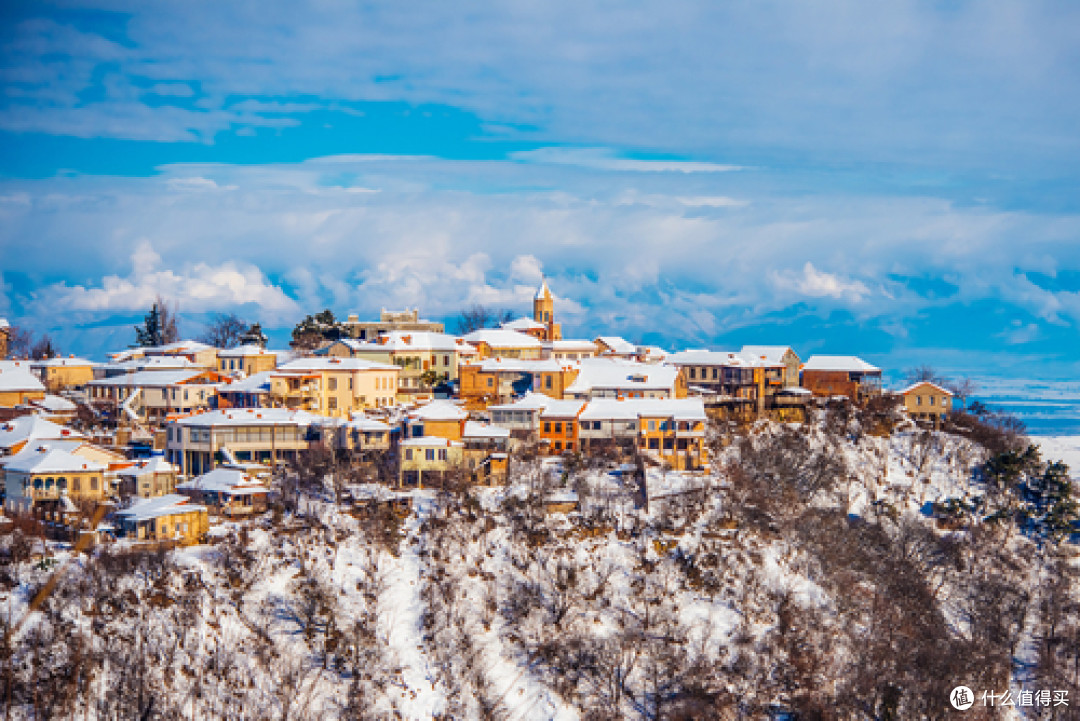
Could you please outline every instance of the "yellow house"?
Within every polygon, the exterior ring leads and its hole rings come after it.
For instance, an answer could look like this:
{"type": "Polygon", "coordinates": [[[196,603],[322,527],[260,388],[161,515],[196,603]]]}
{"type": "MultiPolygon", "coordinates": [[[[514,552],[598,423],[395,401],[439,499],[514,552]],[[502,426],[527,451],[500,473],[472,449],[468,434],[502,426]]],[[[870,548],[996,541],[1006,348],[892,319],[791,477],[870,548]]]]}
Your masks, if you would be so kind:
{"type": "Polygon", "coordinates": [[[461,440],[468,413],[458,405],[446,400],[437,400],[420,407],[410,414],[411,435],[437,437],[453,440],[461,440]]]}
{"type": "Polygon", "coordinates": [[[701,399],[688,399],[640,401],[638,407],[639,447],[642,453],[677,470],[699,470],[705,468],[707,459],[704,443],[706,414],[701,399]]]}
{"type": "Polygon", "coordinates": [[[43,446],[39,449],[26,451],[5,465],[5,509],[15,513],[28,513],[36,502],[46,500],[56,500],[63,494],[75,501],[100,501],[106,497],[107,485],[104,476],[106,466],[76,455],[64,449],[43,446]]]}
{"type": "Polygon", "coordinates": [[[157,497],[141,499],[129,507],[114,514],[121,536],[133,540],[162,542],[169,541],[184,545],[198,544],[204,540],[209,529],[208,507],[191,502],[188,497],[177,494],[169,494],[157,497]]]}
{"type": "Polygon", "coordinates": [[[38,373],[48,392],[55,393],[67,388],[81,387],[94,379],[94,363],[85,359],[70,356],[65,358],[53,358],[32,362],[31,367],[38,373]]]}
{"type": "Polygon", "coordinates": [[[13,408],[33,400],[41,400],[45,397],[46,389],[39,379],[32,373],[30,363],[26,361],[0,361],[0,408],[13,408]]]}
{"type": "Polygon", "coordinates": [[[131,467],[121,470],[116,474],[119,480],[119,494],[121,498],[137,497],[142,498],[150,498],[163,496],[173,493],[177,482],[177,467],[167,462],[161,455],[155,455],[148,459],[134,463],[131,467]]]}
{"type": "Polygon", "coordinates": [[[395,405],[400,371],[398,366],[353,358],[326,357],[297,359],[271,372],[269,400],[273,406],[315,412],[332,417],[348,417],[354,411],[395,405]]]}
{"type": "Polygon", "coordinates": [[[954,395],[948,390],[934,383],[927,381],[922,381],[909,386],[900,392],[903,397],[905,410],[913,418],[920,420],[943,420],[951,409],[954,395]]]}
{"type": "Polygon", "coordinates": [[[243,345],[236,348],[217,351],[218,371],[224,375],[233,375],[240,372],[249,377],[258,373],[272,370],[277,367],[278,355],[276,351],[269,351],[259,345],[243,345]]]}
{"type": "Polygon", "coordinates": [[[402,441],[399,445],[399,487],[410,487],[423,488],[425,483],[429,486],[440,486],[446,481],[448,476],[464,466],[464,443],[444,438],[429,436],[423,436],[402,441]]]}
{"type": "Polygon", "coordinates": [[[433,380],[437,383],[457,380],[461,359],[468,356],[473,349],[461,339],[446,334],[420,331],[393,331],[380,336],[373,342],[363,342],[352,339],[342,339],[330,345],[326,350],[326,354],[332,357],[355,358],[396,365],[400,368],[398,393],[402,400],[414,399],[418,396],[431,397],[432,384],[427,381],[433,380]]]}
{"type": "Polygon", "coordinates": [[[517,331],[504,329],[479,329],[464,336],[463,340],[477,348],[480,359],[497,357],[506,358],[539,360],[543,354],[543,343],[535,337],[517,331]]]}

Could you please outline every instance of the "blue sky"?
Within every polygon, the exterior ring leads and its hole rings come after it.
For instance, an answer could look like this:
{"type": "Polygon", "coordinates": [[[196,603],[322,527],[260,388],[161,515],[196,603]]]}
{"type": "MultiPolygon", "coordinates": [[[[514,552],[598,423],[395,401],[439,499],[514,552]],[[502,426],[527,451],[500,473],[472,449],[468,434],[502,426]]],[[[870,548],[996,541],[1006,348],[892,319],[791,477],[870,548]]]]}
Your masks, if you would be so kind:
{"type": "Polygon", "coordinates": [[[95,356],[132,342],[132,328],[158,292],[179,303],[184,334],[197,336],[210,313],[233,312],[268,327],[279,345],[301,316],[329,307],[341,315],[418,305],[426,317],[443,319],[476,302],[525,312],[542,273],[550,278],[567,335],[591,337],[601,331],[675,348],[769,342],[793,344],[800,353],[857,353],[897,372],[925,361],[955,373],[1069,379],[1080,369],[1080,6],[1064,2],[833,2],[495,3],[188,2],[13,2],[0,11],[0,316],[57,338],[63,350],[95,356]]]}

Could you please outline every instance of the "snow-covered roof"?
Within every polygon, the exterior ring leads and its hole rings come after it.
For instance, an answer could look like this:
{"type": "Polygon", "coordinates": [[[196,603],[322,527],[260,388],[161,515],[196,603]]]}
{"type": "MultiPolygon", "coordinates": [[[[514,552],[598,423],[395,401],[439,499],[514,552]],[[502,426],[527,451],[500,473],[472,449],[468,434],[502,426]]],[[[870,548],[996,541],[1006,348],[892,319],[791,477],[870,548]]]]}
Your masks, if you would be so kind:
{"type": "Polygon", "coordinates": [[[493,348],[542,348],[541,341],[531,336],[513,330],[501,329],[478,329],[462,337],[469,343],[484,343],[493,348]]]}
{"type": "Polygon", "coordinates": [[[553,359],[536,360],[509,358],[488,358],[471,365],[478,366],[481,371],[486,373],[509,372],[528,373],[557,372],[566,367],[570,367],[566,363],[553,359]]]}
{"type": "Polygon", "coordinates": [[[740,352],[746,356],[761,357],[770,362],[777,363],[783,363],[783,357],[789,351],[794,352],[790,346],[772,345],[744,345],[740,352]]]}
{"type": "Polygon", "coordinates": [[[928,381],[919,381],[908,386],[899,391],[900,394],[905,395],[923,386],[928,386],[940,392],[949,396],[953,396],[953,393],[947,389],[935,383],[928,381]]]}
{"type": "Polygon", "coordinates": [[[44,391],[45,387],[40,380],[31,371],[31,366],[25,361],[0,361],[0,391],[44,391]]]}
{"type": "Polygon", "coordinates": [[[540,412],[540,418],[561,418],[576,417],[586,402],[579,400],[553,400],[540,412]]]}
{"type": "Polygon", "coordinates": [[[269,488],[243,471],[232,468],[216,468],[203,475],[176,486],[178,490],[188,490],[204,492],[217,492],[232,495],[250,495],[269,492],[269,488]]]}
{"type": "Polygon", "coordinates": [[[58,367],[66,367],[73,366],[82,367],[95,365],[93,361],[78,357],[71,356],[67,357],[57,357],[33,361],[30,365],[35,368],[58,367]]]}
{"type": "Polygon", "coordinates": [[[6,470],[32,474],[51,473],[73,473],[91,471],[104,471],[106,466],[76,455],[65,449],[44,446],[27,454],[19,454],[19,457],[6,465],[6,470]]]}
{"type": "Polygon", "coordinates": [[[117,474],[121,476],[132,476],[137,477],[157,473],[176,473],[179,469],[174,465],[165,460],[163,456],[155,455],[148,459],[136,462],[132,467],[122,470],[117,474]]]}
{"type": "Polygon", "coordinates": [[[262,371],[251,375],[247,377],[222,386],[218,391],[222,393],[238,393],[261,394],[269,393],[271,381],[270,380],[273,371],[262,371]]]}
{"type": "Polygon", "coordinates": [[[554,399],[546,395],[538,393],[534,393],[530,391],[519,399],[511,403],[506,404],[494,405],[488,407],[488,411],[499,410],[541,410],[549,405],[554,399]]]}
{"type": "Polygon", "coordinates": [[[394,350],[412,350],[450,352],[457,350],[463,344],[456,337],[442,333],[423,331],[391,331],[381,336],[379,345],[394,350]]]}
{"type": "Polygon", "coordinates": [[[150,356],[146,357],[137,357],[117,358],[112,362],[101,364],[97,367],[107,370],[120,371],[131,373],[138,371],[161,371],[198,369],[202,367],[181,356],[150,356]]]}
{"type": "Polygon", "coordinates": [[[34,407],[50,413],[67,413],[74,412],[77,408],[76,404],[68,399],[54,394],[47,394],[41,399],[34,399],[29,401],[28,404],[34,407]]]}
{"type": "Polygon", "coordinates": [[[167,354],[178,353],[193,353],[214,350],[214,346],[194,340],[182,340],[160,346],[146,347],[142,349],[146,354],[161,353],[167,354]]]}
{"type": "Polygon", "coordinates": [[[0,317],[0,328],[8,328],[10,327],[9,323],[6,318],[0,317]]]}
{"type": "Polygon", "coordinates": [[[461,420],[467,418],[468,412],[449,400],[435,400],[418,408],[410,414],[414,419],[428,421],[448,421],[461,420]]]}
{"type": "MultiPolygon", "coordinates": [[[[90,381],[89,385],[102,386],[147,387],[166,387],[188,383],[206,374],[207,370],[165,370],[151,371],[145,370],[124,375],[90,381]]],[[[207,377],[202,384],[211,385],[219,383],[207,377]]]]}
{"type": "Polygon", "coordinates": [[[264,356],[268,355],[278,357],[279,351],[268,350],[257,344],[246,344],[229,349],[218,350],[218,358],[240,358],[256,356],[264,356]]]}
{"type": "Polygon", "coordinates": [[[123,520],[138,522],[182,513],[201,512],[207,512],[208,509],[204,506],[192,503],[188,497],[178,494],[168,494],[161,496],[139,500],[129,507],[116,513],[116,517],[123,520]]]}
{"type": "Polygon", "coordinates": [[[467,439],[474,438],[508,438],[510,435],[510,430],[488,424],[475,421],[467,421],[465,424],[462,437],[467,439]]]}
{"type": "Polygon", "coordinates": [[[388,432],[390,428],[389,424],[361,415],[354,415],[348,422],[344,424],[347,428],[367,432],[388,432]]]}
{"type": "Polygon", "coordinates": [[[238,409],[222,409],[200,413],[177,419],[175,423],[182,426],[206,427],[215,426],[287,425],[308,426],[321,422],[323,418],[301,410],[282,408],[238,409]]]}
{"type": "Polygon", "coordinates": [[[547,341],[543,342],[544,347],[559,352],[590,351],[596,352],[595,342],[584,339],[562,339],[557,340],[547,341]]]}
{"type": "Polygon", "coordinates": [[[580,421],[593,420],[632,420],[642,417],[652,418],[669,417],[675,420],[702,421],[706,419],[704,404],[701,398],[685,398],[681,399],[628,399],[624,400],[606,399],[596,399],[589,401],[579,417],[580,421]]]}
{"type": "Polygon", "coordinates": [[[500,327],[505,329],[517,331],[525,331],[530,330],[545,329],[546,325],[528,317],[521,317],[508,322],[502,323],[500,327]]]}
{"type": "Polygon", "coordinates": [[[750,364],[745,356],[740,353],[732,351],[717,351],[702,349],[689,349],[668,355],[664,362],[669,364],[682,366],[686,365],[709,366],[745,367],[750,364]]]}
{"type": "Polygon", "coordinates": [[[595,389],[657,390],[674,389],[678,368],[671,366],[638,363],[631,361],[609,358],[589,358],[580,361],[580,371],[576,379],[565,391],[570,394],[588,393],[595,389]]]}
{"type": "Polygon", "coordinates": [[[83,438],[82,434],[64,426],[49,421],[37,414],[32,414],[14,418],[0,424],[0,448],[10,448],[22,442],[30,443],[39,440],[54,439],[83,438]]]}
{"type": "Polygon", "coordinates": [[[411,438],[401,441],[400,446],[411,447],[440,447],[447,448],[464,446],[465,445],[461,442],[435,436],[424,436],[411,438]]]}
{"type": "Polygon", "coordinates": [[[302,358],[291,361],[279,367],[273,374],[277,375],[300,372],[339,371],[383,371],[387,370],[400,371],[399,366],[357,358],[321,357],[319,358],[302,358]]]}
{"type": "Polygon", "coordinates": [[[868,363],[860,358],[855,356],[825,355],[815,355],[810,357],[802,367],[802,370],[819,371],[877,372],[881,369],[868,363]]]}
{"type": "Polygon", "coordinates": [[[618,336],[599,336],[596,341],[604,344],[614,353],[622,355],[631,355],[637,353],[637,347],[628,341],[618,336]]]}

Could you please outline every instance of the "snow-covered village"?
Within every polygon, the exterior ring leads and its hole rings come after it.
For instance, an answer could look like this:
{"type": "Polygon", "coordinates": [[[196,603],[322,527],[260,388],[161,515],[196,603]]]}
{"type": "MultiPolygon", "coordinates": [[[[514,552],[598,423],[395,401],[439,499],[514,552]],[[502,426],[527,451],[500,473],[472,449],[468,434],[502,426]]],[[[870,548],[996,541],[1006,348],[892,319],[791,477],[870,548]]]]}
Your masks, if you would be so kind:
{"type": "Polygon", "coordinates": [[[0,3],[0,721],[474,721],[1080,721],[1080,4],[1037,0],[505,2],[8,0],[0,3]]]}
{"type": "Polygon", "coordinates": [[[954,686],[986,688],[1061,719],[1072,713],[1080,637],[1078,506],[1067,465],[1041,451],[1016,418],[967,399],[972,384],[917,367],[903,388],[883,388],[882,370],[854,355],[800,355],[788,345],[670,351],[609,336],[563,339],[554,294],[544,279],[527,317],[472,307],[458,317],[458,336],[411,310],[337,322],[327,310],[296,325],[290,348],[270,350],[259,327],[225,316],[200,341],[177,338],[177,318],[165,300],[155,300],[129,347],[102,363],[49,353],[51,341],[7,326],[5,355],[36,357],[0,363],[0,460],[4,493],[0,580],[4,641],[3,690],[10,713],[27,718],[583,718],[940,717],[954,686]]]}

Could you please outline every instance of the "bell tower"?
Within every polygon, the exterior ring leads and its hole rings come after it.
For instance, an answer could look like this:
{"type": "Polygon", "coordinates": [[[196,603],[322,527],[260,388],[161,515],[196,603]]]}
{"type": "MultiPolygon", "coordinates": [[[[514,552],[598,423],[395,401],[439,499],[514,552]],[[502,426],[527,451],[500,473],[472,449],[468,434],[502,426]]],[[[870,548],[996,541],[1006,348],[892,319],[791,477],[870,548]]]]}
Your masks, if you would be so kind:
{"type": "Polygon", "coordinates": [[[533,308],[534,312],[534,321],[545,325],[545,340],[561,340],[561,325],[554,323],[554,299],[544,277],[544,279],[534,298],[533,308]]]}

